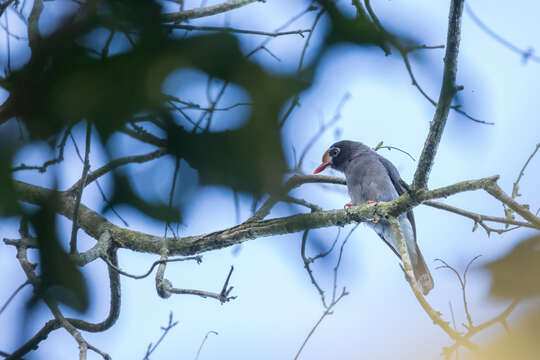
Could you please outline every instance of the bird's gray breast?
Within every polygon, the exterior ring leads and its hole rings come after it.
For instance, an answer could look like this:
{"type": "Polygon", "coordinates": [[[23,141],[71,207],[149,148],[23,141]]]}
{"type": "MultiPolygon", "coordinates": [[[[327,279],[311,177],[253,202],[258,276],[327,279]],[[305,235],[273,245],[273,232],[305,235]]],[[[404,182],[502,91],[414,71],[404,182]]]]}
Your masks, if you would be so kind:
{"type": "Polygon", "coordinates": [[[359,156],[350,161],[344,172],[347,182],[348,191],[353,205],[359,205],[369,201],[391,201],[399,196],[392,182],[387,170],[374,154],[367,154],[359,156]]]}

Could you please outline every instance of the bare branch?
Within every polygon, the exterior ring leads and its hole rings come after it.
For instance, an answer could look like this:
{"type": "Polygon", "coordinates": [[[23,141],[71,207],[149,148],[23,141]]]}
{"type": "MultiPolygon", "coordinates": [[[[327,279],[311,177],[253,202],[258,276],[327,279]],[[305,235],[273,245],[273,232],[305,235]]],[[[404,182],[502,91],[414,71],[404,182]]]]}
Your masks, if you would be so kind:
{"type": "MultiPolygon", "coordinates": [[[[327,308],[324,292],[314,277],[313,273],[311,269],[310,265],[315,259],[310,257],[306,256],[306,247],[308,236],[309,230],[305,230],[302,237],[301,250],[301,257],[304,263],[304,267],[306,270],[314,287],[315,287],[321,298],[322,303],[325,308],[327,308]]],[[[338,231],[336,238],[329,250],[316,256],[317,257],[324,257],[330,253],[333,249],[338,240],[340,232],[338,231]]]]}
{"type": "MultiPolygon", "coordinates": [[[[311,28],[308,36],[305,43],[302,51],[297,69],[296,76],[299,77],[301,72],[306,52],[308,47],[315,28],[325,11],[324,9],[320,10],[315,19],[311,28]]],[[[282,118],[279,123],[280,129],[284,125],[294,109],[299,103],[299,93],[296,93],[287,110],[282,118]]]]}
{"type": "Polygon", "coordinates": [[[343,241],[340,248],[339,256],[333,271],[334,272],[332,297],[329,304],[326,303],[324,292],[320,287],[314,277],[309,265],[313,261],[318,258],[327,256],[334,248],[338,240],[340,235],[339,231],[333,244],[328,251],[320,254],[313,258],[306,257],[305,252],[305,248],[308,230],[305,231],[302,240],[302,244],[301,255],[306,269],[314,286],[315,286],[321,297],[324,310],[321,316],[306,337],[296,354],[294,360],[298,359],[302,351],[309,340],[318,327],[327,316],[333,314],[333,309],[343,297],[349,295],[344,286],[339,296],[337,293],[337,276],[341,261],[344,247],[347,242],[354,231],[358,226],[357,224],[348,234],[343,241]]]}
{"type": "Polygon", "coordinates": [[[329,304],[328,308],[326,308],[321,316],[305,338],[301,346],[296,354],[294,358],[294,360],[298,359],[302,351],[309,340],[318,327],[327,316],[333,314],[333,309],[341,299],[349,294],[346,290],[344,287],[341,293],[337,298],[336,300],[329,304]]]}
{"type": "Polygon", "coordinates": [[[175,294],[179,294],[192,295],[199,296],[205,298],[213,298],[218,300],[222,304],[229,301],[236,299],[236,296],[229,296],[229,295],[233,289],[233,286],[228,286],[234,268],[232,265],[220,293],[216,293],[198,290],[173,288],[169,280],[163,280],[163,288],[165,292],[175,294]]]}
{"type": "Polygon", "coordinates": [[[281,200],[283,196],[293,189],[305,183],[322,183],[345,184],[345,180],[341,178],[328,176],[315,175],[305,175],[303,176],[294,176],[289,179],[283,186],[282,195],[275,195],[270,197],[255,213],[248,221],[260,220],[265,218],[270,212],[273,207],[281,200]]]}
{"type": "Polygon", "coordinates": [[[199,347],[195,357],[195,360],[198,360],[203,347],[207,340],[209,335],[212,334],[217,335],[219,334],[215,331],[208,331],[205,336],[201,343],[201,344],[199,347]]]}
{"type": "Polygon", "coordinates": [[[299,205],[309,208],[312,212],[322,211],[323,210],[319,206],[309,202],[303,199],[297,198],[290,196],[286,196],[283,200],[283,201],[296,204],[299,205]]]}
{"type": "MultiPolygon", "coordinates": [[[[365,0],[366,6],[371,17],[375,25],[382,33],[388,42],[397,49],[403,61],[412,83],[412,85],[416,87],[423,97],[429,101],[432,105],[437,106],[437,102],[427,94],[418,82],[413,72],[408,56],[410,52],[422,49],[435,49],[444,48],[444,45],[434,46],[419,45],[415,46],[402,46],[399,39],[392,34],[386,31],[378,19],[372,8],[369,0],[365,0]]],[[[467,118],[475,122],[488,125],[493,125],[494,123],[481,120],[473,117],[462,110],[459,105],[451,105],[450,108],[467,118]]],[[[382,47],[386,55],[390,55],[390,49],[384,44],[382,47]]],[[[354,5],[357,1],[353,1],[354,5]]]]}
{"type": "Polygon", "coordinates": [[[529,207],[518,203],[504,192],[495,182],[486,186],[485,190],[494,197],[499,200],[531,223],[540,228],[540,218],[530,212],[529,207]]]}
{"type": "Polygon", "coordinates": [[[407,155],[414,161],[416,161],[414,157],[409,153],[397,147],[384,145],[383,141],[380,141],[373,149],[374,151],[378,151],[380,149],[386,149],[390,150],[394,149],[407,155]]]}
{"type": "Polygon", "coordinates": [[[466,295],[466,291],[467,279],[466,277],[469,270],[471,264],[482,255],[478,255],[469,261],[466,267],[462,277],[459,273],[455,268],[451,266],[445,261],[441,259],[434,259],[444,264],[436,268],[439,269],[443,268],[448,269],[454,273],[459,281],[462,294],[462,298],[465,312],[468,323],[469,325],[465,326],[468,330],[474,326],[473,324],[472,317],[470,313],[466,295]]]}
{"type": "MultiPolygon", "coordinates": [[[[291,25],[296,21],[306,14],[310,12],[319,9],[313,5],[309,5],[305,10],[294,16],[282,25],[274,30],[276,32],[282,31],[291,25]]],[[[245,58],[248,58],[255,53],[260,50],[264,50],[268,52],[271,56],[275,58],[279,61],[282,61],[274,55],[266,46],[274,37],[270,37],[265,40],[258,46],[247,54],[245,58]]]]}
{"type": "Polygon", "coordinates": [[[85,154],[82,174],[79,182],[79,186],[75,195],[75,204],[73,212],[72,223],[72,229],[70,243],[70,253],[73,254],[78,253],[77,248],[78,216],[78,212],[81,201],[84,188],[87,178],[90,167],[89,160],[89,156],[91,144],[91,133],[92,125],[90,121],[87,121],[86,135],[85,154]]]}
{"type": "Polygon", "coordinates": [[[202,261],[202,256],[191,256],[193,257],[177,258],[160,260],[156,260],[144,274],[140,275],[134,275],[126,272],[122,270],[113,264],[112,264],[110,260],[104,257],[104,261],[117,272],[120,274],[137,280],[145,278],[150,275],[155,267],[160,264],[170,263],[171,262],[190,261],[192,260],[197,262],[199,265],[202,261]]]}
{"type": "Polygon", "coordinates": [[[173,315],[172,310],[169,315],[168,324],[164,327],[160,327],[163,332],[162,334],[153,347],[151,342],[148,347],[144,357],[143,360],[148,360],[150,355],[153,353],[162,341],[172,328],[174,328],[180,322],[176,321],[173,321],[173,315]]]}
{"type": "Polygon", "coordinates": [[[457,70],[457,60],[458,56],[463,8],[464,0],[452,0],[450,8],[447,40],[444,61],[444,70],[441,90],[435,114],[430,127],[429,133],[427,138],[416,170],[412,187],[415,191],[421,188],[426,188],[428,179],[442,134],[445,126],[452,100],[457,90],[456,83],[455,85],[457,70]]]}
{"type": "MultiPolygon", "coordinates": [[[[457,193],[487,188],[496,181],[498,177],[490,177],[481,179],[465,181],[441,188],[429,191],[425,190],[417,191],[413,198],[408,192],[397,199],[387,203],[379,203],[376,208],[365,205],[354,207],[346,211],[342,209],[300,214],[275,219],[265,220],[249,219],[242,224],[208,234],[178,238],[167,238],[168,248],[171,254],[186,255],[191,255],[222,248],[260,237],[298,232],[308,229],[335,226],[342,226],[350,223],[368,221],[378,217],[387,216],[395,216],[427,200],[450,196],[457,193]]],[[[163,237],[154,236],[116,226],[100,215],[81,204],[79,211],[80,227],[93,237],[98,238],[104,230],[110,231],[118,246],[132,250],[160,254],[163,241],[163,237]]],[[[15,180],[14,184],[18,198],[22,201],[37,204],[52,195],[55,191],[15,180]]],[[[295,176],[288,180],[285,187],[291,189],[304,183],[319,183],[323,182],[344,183],[344,179],[312,175],[310,176],[295,176]]],[[[73,217],[74,200],[60,191],[55,193],[60,200],[56,205],[55,211],[69,218],[73,217]]],[[[537,220],[530,212],[520,208],[520,212],[524,211],[537,220]]],[[[267,204],[266,209],[273,207],[267,204]]]]}
{"type": "Polygon", "coordinates": [[[275,37],[283,36],[288,35],[299,35],[304,38],[304,33],[308,33],[312,31],[308,29],[300,30],[296,30],[280,32],[270,32],[250,30],[232,28],[230,27],[201,26],[186,25],[182,24],[165,24],[164,26],[169,29],[180,29],[192,31],[211,31],[231,33],[247,34],[256,35],[275,37]]]}
{"type": "Polygon", "coordinates": [[[219,4],[200,8],[196,8],[188,10],[170,13],[163,14],[162,19],[165,22],[172,22],[177,23],[191,19],[201,18],[226,12],[249,4],[260,0],[229,0],[229,1],[219,4]]]}
{"type": "Polygon", "coordinates": [[[6,301],[2,307],[0,309],[0,315],[5,310],[10,303],[15,297],[25,286],[30,284],[31,283],[27,280],[16,289],[6,301]]]}
{"type": "Polygon", "coordinates": [[[523,63],[525,63],[529,60],[540,62],[540,57],[534,55],[532,47],[525,50],[521,49],[515,45],[498,34],[484,23],[479,18],[473,11],[468,2],[466,5],[466,9],[473,22],[481,28],[485,32],[491,37],[504,46],[510,50],[520,55],[521,55],[523,63]]]}
{"type": "Polygon", "coordinates": [[[414,276],[410,259],[398,222],[395,218],[390,218],[389,220],[396,235],[399,246],[399,253],[403,264],[402,268],[406,278],[416,298],[430,319],[454,340],[458,343],[472,350],[477,350],[477,345],[472,343],[468,339],[463,337],[462,333],[458,332],[450,327],[449,322],[444,320],[441,313],[433,309],[422,294],[414,276]]]}
{"type": "Polygon", "coordinates": [[[23,163],[20,165],[11,169],[12,172],[23,170],[37,170],[41,173],[45,172],[49,166],[62,162],[64,159],[63,155],[66,142],[72,129],[72,125],[70,125],[65,131],[60,143],[58,146],[59,150],[59,153],[57,157],[47,161],[41,165],[26,165],[23,163]]]}
{"type": "Polygon", "coordinates": [[[540,148],[540,143],[538,143],[533,151],[523,166],[516,180],[513,185],[512,194],[511,196],[513,200],[514,199],[521,195],[518,193],[519,189],[519,183],[524,174],[525,170],[532,159],[540,148]]]}
{"type": "Polygon", "coordinates": [[[300,171],[305,157],[307,153],[311,148],[320,138],[326,131],[329,128],[337,123],[341,118],[341,113],[342,109],[346,103],[351,97],[351,93],[346,92],[341,99],[336,108],[334,115],[331,120],[326,123],[321,124],[318,130],[308,142],[301,154],[297,164],[293,171],[300,171]]]}
{"type": "MultiPolygon", "coordinates": [[[[96,170],[88,174],[84,187],[88,185],[100,177],[104,175],[118,167],[128,164],[133,163],[142,163],[150,161],[156,159],[165,155],[166,151],[163,149],[159,149],[155,151],[147,154],[134,156],[128,156],[120,158],[113,160],[107,164],[96,170]]],[[[66,191],[71,193],[80,188],[81,180],[79,180],[66,191]]]]}
{"type": "MultiPolygon", "coordinates": [[[[435,201],[427,201],[422,204],[457,214],[474,220],[475,226],[478,224],[483,227],[488,235],[492,232],[497,232],[495,233],[501,234],[508,231],[510,229],[496,229],[489,226],[484,223],[487,221],[494,222],[503,224],[514,225],[518,227],[525,227],[537,229],[539,228],[533,224],[527,222],[517,221],[508,218],[502,217],[498,217],[480,214],[468,211],[435,201]]],[[[473,227],[473,231],[476,229],[473,227]]]]}

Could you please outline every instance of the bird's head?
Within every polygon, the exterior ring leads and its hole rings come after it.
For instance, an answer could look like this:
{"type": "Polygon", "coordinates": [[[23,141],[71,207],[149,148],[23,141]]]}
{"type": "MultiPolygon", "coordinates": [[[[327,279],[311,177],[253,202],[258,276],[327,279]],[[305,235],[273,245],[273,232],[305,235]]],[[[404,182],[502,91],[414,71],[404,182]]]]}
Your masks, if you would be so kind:
{"type": "Polygon", "coordinates": [[[363,144],[357,142],[349,141],[341,141],[335,143],[326,150],[322,157],[322,163],[314,170],[313,174],[317,174],[323,171],[328,167],[333,168],[339,171],[344,171],[347,162],[351,159],[353,154],[355,150],[359,145],[363,147],[363,144]]]}

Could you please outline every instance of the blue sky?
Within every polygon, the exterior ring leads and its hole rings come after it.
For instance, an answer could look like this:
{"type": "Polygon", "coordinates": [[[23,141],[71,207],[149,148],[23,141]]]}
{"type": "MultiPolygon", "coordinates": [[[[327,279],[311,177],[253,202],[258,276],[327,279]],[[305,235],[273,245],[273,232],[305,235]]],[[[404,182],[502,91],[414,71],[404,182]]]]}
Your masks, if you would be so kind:
{"type": "MultiPolygon", "coordinates": [[[[231,280],[237,299],[222,306],[214,300],[178,295],[165,300],[156,295],[153,276],[143,280],[122,279],[122,310],[118,323],[105,334],[84,334],[88,341],[117,358],[143,358],[148,342],[156,342],[171,310],[180,324],[174,328],[155,353],[154,359],[193,358],[207,330],[217,331],[220,335],[210,336],[199,359],[261,359],[292,358],[323,310],[319,297],[308,278],[300,258],[300,234],[247,241],[235,255],[231,248],[204,254],[202,265],[178,263],[167,266],[167,276],[175,286],[219,291],[231,264],[236,267],[231,280]]],[[[451,111],[428,186],[433,188],[464,180],[499,174],[499,183],[508,193],[524,162],[539,141],[538,103],[540,63],[522,64],[521,58],[487,36],[464,14],[458,80],[465,88],[461,94],[467,111],[473,116],[495,123],[494,127],[476,124],[451,111]]],[[[313,87],[301,94],[301,107],[294,111],[283,130],[284,151],[292,162],[292,148],[303,149],[322,121],[329,121],[346,91],[352,96],[342,109],[342,119],[315,144],[304,160],[304,172],[312,172],[325,149],[336,140],[351,139],[375,146],[379,141],[402,148],[418,159],[435,108],[413,87],[398,55],[384,57],[378,47],[368,50],[344,43],[328,50],[317,70],[313,87]]],[[[397,259],[371,229],[361,225],[346,246],[338,286],[346,286],[350,294],[336,306],[335,313],[324,321],[304,350],[301,359],[356,358],[382,359],[407,358],[437,358],[442,346],[451,344],[447,336],[434,326],[419,306],[403,278],[397,259]]],[[[419,243],[436,282],[427,300],[450,321],[449,305],[451,301],[458,326],[465,320],[457,281],[449,271],[437,270],[432,260],[439,257],[462,270],[475,255],[483,254],[473,267],[469,279],[469,299],[474,321],[480,322],[494,315],[507,304],[488,299],[489,278],[480,265],[498,257],[532,232],[527,229],[489,237],[480,229],[472,233],[472,221],[422,205],[415,210],[419,243]]],[[[373,3],[381,22],[391,29],[407,29],[407,34],[428,45],[445,44],[448,2],[394,0],[373,3]]],[[[469,4],[484,21],[521,48],[538,48],[540,3],[530,0],[518,4],[475,1],[469,4]]],[[[217,187],[200,187],[187,205],[181,235],[199,234],[231,226],[237,223],[231,191],[217,187]]],[[[296,0],[253,4],[226,14],[192,22],[201,25],[222,25],[226,20],[236,27],[271,31],[305,8],[308,2],[296,0]]],[[[285,74],[294,74],[303,42],[299,36],[276,38],[267,46],[281,59],[281,63],[261,51],[254,59],[270,71],[285,74]]],[[[413,60],[414,72],[422,86],[434,99],[438,96],[444,50],[423,50],[421,61],[413,60]]],[[[89,318],[98,321],[106,315],[108,303],[106,272],[103,263],[93,263],[84,268],[93,295],[89,318]]],[[[4,330],[0,339],[0,350],[9,351],[17,347],[19,317],[30,292],[27,288],[0,318],[4,330]]],[[[349,200],[344,188],[307,185],[293,193],[321,205],[325,209],[341,208],[349,200]]],[[[41,346],[36,358],[72,359],[78,354],[75,341],[66,333],[58,329],[41,346]]],[[[444,202],[485,214],[502,215],[502,207],[481,191],[457,195],[444,202]]],[[[1,302],[25,279],[16,262],[14,249],[5,247],[0,252],[0,270],[9,275],[0,291],[1,302]]],[[[540,162],[537,158],[530,165],[520,187],[523,198],[534,209],[540,207],[538,184],[540,162]]],[[[136,274],[145,272],[156,256],[120,251],[121,268],[136,274]]],[[[134,229],[162,235],[163,225],[149,221],[129,208],[118,209],[134,229]]],[[[380,150],[397,166],[403,178],[410,182],[417,163],[397,151],[380,150]]],[[[81,172],[81,163],[72,157],[60,165],[62,188],[74,183],[81,172]]],[[[16,160],[34,164],[50,158],[41,143],[19,154],[16,160]]],[[[175,168],[172,158],[127,169],[131,175],[149,175],[153,166],[175,168]]],[[[330,290],[335,253],[330,264],[313,266],[325,288],[330,290]]],[[[148,177],[137,182],[140,189],[167,189],[171,180],[148,177]]],[[[83,203],[95,210],[103,206],[94,185],[84,194],[83,203]]],[[[51,317],[47,311],[38,311],[27,325],[31,334],[51,317]]],[[[1,237],[16,237],[17,222],[13,219],[0,221],[1,237]]],[[[199,75],[193,72],[193,87],[182,90],[195,101],[205,97],[203,87],[195,85],[199,75]]],[[[22,172],[17,179],[50,186],[51,178],[22,172]]],[[[261,37],[241,35],[241,47],[247,52],[261,43],[261,37]]],[[[250,215],[250,197],[240,195],[240,214],[242,221],[250,215]]],[[[328,23],[324,17],[313,38],[311,51],[319,45],[328,23]]],[[[130,140],[117,136],[105,146],[132,149],[130,140]]],[[[94,169],[106,161],[103,150],[92,151],[91,164],[94,169]]],[[[314,12],[300,19],[291,29],[311,27],[314,12]]],[[[330,245],[338,230],[331,228],[317,232],[330,245]]],[[[67,240],[71,223],[60,217],[58,222],[67,240]]],[[[234,102],[240,90],[233,88],[222,105],[234,102]]],[[[270,216],[284,215],[290,208],[279,205],[270,216]]],[[[341,1],[342,11],[353,12],[348,1],[341,1]]],[[[214,120],[232,126],[227,114],[214,120]]],[[[41,30],[48,32],[53,21],[39,24],[41,30]]],[[[49,15],[61,14],[45,2],[49,15]]],[[[137,145],[137,153],[147,152],[146,146],[137,145]]],[[[0,47],[5,59],[5,42],[2,36],[0,47]]],[[[521,316],[519,310],[510,319],[510,324],[521,316]]],[[[503,329],[496,329],[484,335],[485,339],[503,329]]],[[[81,234],[89,248],[94,242],[81,234]]],[[[104,178],[103,186],[110,191],[110,183],[104,178]]],[[[122,224],[111,214],[107,215],[114,223],[122,224]]],[[[184,163],[180,173],[190,171],[184,163]]],[[[113,152],[118,156],[125,154],[121,149],[113,152]]],[[[192,0],[185,7],[198,6],[192,0]]],[[[78,143],[84,142],[78,130],[78,143]]],[[[235,116],[244,117],[240,108],[235,116]]]]}

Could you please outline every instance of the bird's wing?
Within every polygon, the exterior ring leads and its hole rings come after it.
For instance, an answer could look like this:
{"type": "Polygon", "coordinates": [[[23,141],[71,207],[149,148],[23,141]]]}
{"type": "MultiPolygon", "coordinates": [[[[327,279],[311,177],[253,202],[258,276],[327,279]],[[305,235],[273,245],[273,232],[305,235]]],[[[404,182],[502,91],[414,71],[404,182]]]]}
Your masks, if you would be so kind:
{"type": "MultiPolygon", "coordinates": [[[[398,171],[394,165],[390,161],[383,157],[377,154],[379,160],[383,165],[387,171],[390,178],[398,194],[401,195],[408,190],[405,185],[406,183],[401,179],[398,171]]],[[[415,243],[416,241],[416,229],[414,215],[411,209],[407,213],[407,217],[411,224],[413,231],[415,243]]]]}

